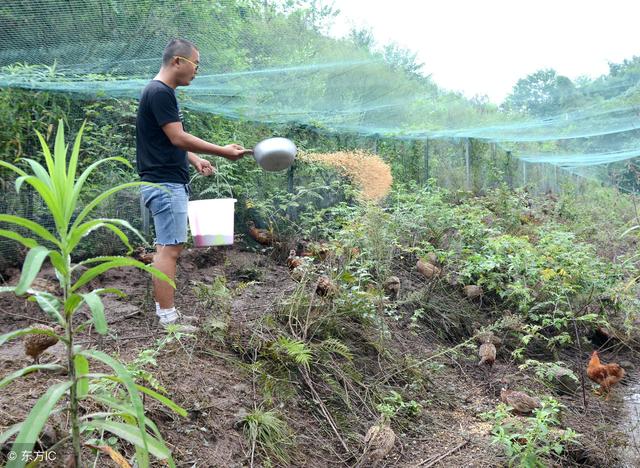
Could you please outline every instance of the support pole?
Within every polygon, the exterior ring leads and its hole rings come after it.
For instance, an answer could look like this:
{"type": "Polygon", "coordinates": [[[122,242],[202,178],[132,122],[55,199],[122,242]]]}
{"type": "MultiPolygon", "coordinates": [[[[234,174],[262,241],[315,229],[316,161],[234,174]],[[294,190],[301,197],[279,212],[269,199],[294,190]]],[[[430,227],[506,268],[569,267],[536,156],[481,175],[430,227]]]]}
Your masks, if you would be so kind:
{"type": "Polygon", "coordinates": [[[145,205],[141,196],[140,199],[140,207],[142,222],[142,230],[145,237],[148,237],[150,234],[150,218],[149,211],[145,205]]]}
{"type": "Polygon", "coordinates": [[[427,139],[425,140],[424,155],[424,163],[425,185],[428,184],[429,178],[429,140],[427,139]]]}
{"type": "Polygon", "coordinates": [[[469,191],[471,190],[471,185],[470,162],[470,139],[468,138],[466,139],[465,148],[465,156],[466,178],[466,190],[469,191]]]}
{"type": "MultiPolygon", "coordinates": [[[[295,163],[288,168],[287,174],[287,189],[289,194],[294,194],[294,179],[295,163]]],[[[287,214],[290,220],[294,219],[298,216],[294,207],[290,206],[287,211],[287,214]]]]}

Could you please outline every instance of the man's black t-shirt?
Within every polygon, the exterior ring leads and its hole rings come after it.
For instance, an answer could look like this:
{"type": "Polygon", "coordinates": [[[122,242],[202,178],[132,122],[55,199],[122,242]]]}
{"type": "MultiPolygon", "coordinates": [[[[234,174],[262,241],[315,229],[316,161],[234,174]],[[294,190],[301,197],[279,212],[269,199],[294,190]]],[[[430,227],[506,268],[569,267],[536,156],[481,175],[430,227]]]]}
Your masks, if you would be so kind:
{"type": "Polygon", "coordinates": [[[136,123],[137,145],[137,169],[143,181],[159,183],[164,182],[180,183],[187,184],[189,180],[189,166],[186,151],[174,146],[164,132],[162,126],[168,123],[182,121],[174,90],[162,82],[154,79],[143,90],[139,104],[136,123]]]}

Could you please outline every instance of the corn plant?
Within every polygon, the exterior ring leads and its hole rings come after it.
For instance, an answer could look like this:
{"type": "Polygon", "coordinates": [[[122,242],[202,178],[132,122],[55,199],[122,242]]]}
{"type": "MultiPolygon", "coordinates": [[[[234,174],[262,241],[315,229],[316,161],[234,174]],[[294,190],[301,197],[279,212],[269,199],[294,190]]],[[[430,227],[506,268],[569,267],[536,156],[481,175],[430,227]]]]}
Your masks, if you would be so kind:
{"type": "MultiPolygon", "coordinates": [[[[0,222],[11,225],[15,230],[0,229],[0,236],[17,241],[28,249],[17,286],[0,288],[0,292],[12,292],[19,296],[28,294],[63,331],[60,335],[49,330],[30,328],[13,331],[0,336],[0,344],[27,334],[45,334],[55,336],[66,346],[68,380],[52,385],[40,398],[24,421],[9,428],[0,438],[3,442],[17,433],[12,450],[17,453],[30,452],[48,418],[63,397],[67,397],[75,466],[81,467],[81,435],[106,431],[135,445],[138,466],[150,466],[150,454],[175,467],[171,454],[154,423],[146,418],[140,393],[154,398],[183,416],[187,413],[170,400],[151,389],[138,385],[122,363],[105,353],[94,349],[86,349],[74,343],[74,333],[91,324],[100,335],[108,331],[101,295],[109,293],[125,296],[120,290],[109,288],[88,290],[89,282],[109,270],[120,267],[136,267],[173,284],[162,272],[129,257],[109,256],[90,258],[76,264],[72,263],[72,254],[83,238],[93,230],[105,228],[113,232],[131,252],[131,246],[123,228],[143,238],[128,222],[118,219],[89,219],[92,210],[108,197],[119,191],[142,184],[136,181],[107,189],[80,209],[80,198],[87,179],[97,168],[107,162],[129,163],[122,157],[109,157],[93,163],[80,175],[76,176],[83,126],[78,133],[68,161],[63,122],[59,122],[53,155],[43,136],[38,133],[47,167],[31,159],[25,159],[32,173],[2,160],[0,165],[18,174],[15,184],[17,192],[26,183],[35,189],[55,222],[54,232],[31,220],[7,214],[0,214],[0,222]],[[47,258],[54,267],[62,297],[30,287],[47,258]],[[89,380],[116,382],[122,390],[116,394],[121,397],[109,398],[91,391],[89,380]],[[108,411],[79,416],[79,405],[82,400],[91,400],[107,407],[108,411]],[[112,369],[114,374],[90,373],[90,361],[99,361],[112,369]],[[76,313],[86,306],[92,314],[87,323],[77,323],[76,313]]],[[[50,365],[31,365],[0,380],[0,388],[30,372],[56,367],[50,365]]],[[[25,462],[18,457],[6,466],[11,468],[24,466],[25,462]]]]}

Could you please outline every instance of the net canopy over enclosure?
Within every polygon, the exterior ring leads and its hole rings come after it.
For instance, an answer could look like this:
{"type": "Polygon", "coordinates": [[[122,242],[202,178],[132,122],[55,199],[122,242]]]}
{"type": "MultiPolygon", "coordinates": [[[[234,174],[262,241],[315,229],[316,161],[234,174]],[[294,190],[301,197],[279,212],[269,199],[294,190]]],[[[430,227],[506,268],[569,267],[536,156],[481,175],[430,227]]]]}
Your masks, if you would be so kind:
{"type": "Polygon", "coordinates": [[[520,80],[505,103],[499,108],[483,101],[466,99],[457,93],[445,91],[411,67],[400,49],[389,48],[375,53],[355,34],[342,40],[321,35],[321,12],[316,9],[260,0],[7,0],[0,5],[0,86],[66,92],[89,97],[137,97],[145,83],[154,76],[160,65],[163,48],[171,37],[184,37],[196,43],[201,53],[201,67],[197,79],[187,88],[181,88],[183,107],[233,118],[266,123],[297,123],[332,132],[387,136],[416,140],[473,138],[496,143],[524,161],[550,164],[576,169],[632,159],[640,156],[639,136],[640,114],[640,62],[634,59],[611,67],[610,73],[598,79],[574,83],[550,70],[543,70],[520,80]]]}

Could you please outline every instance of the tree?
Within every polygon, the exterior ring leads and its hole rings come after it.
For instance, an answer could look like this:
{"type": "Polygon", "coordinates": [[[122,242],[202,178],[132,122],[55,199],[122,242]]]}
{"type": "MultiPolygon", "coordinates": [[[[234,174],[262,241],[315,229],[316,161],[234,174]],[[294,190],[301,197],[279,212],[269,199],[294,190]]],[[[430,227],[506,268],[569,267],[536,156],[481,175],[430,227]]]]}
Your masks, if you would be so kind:
{"type": "Polygon", "coordinates": [[[363,49],[368,52],[370,52],[374,49],[375,45],[375,40],[371,29],[364,28],[362,29],[353,28],[349,31],[348,38],[357,48],[363,49]]]}
{"type": "Polygon", "coordinates": [[[400,47],[397,43],[391,43],[384,46],[383,53],[384,60],[394,69],[398,69],[403,70],[409,74],[421,76],[421,70],[424,65],[424,63],[417,62],[417,53],[405,48],[400,47]]]}
{"type": "Polygon", "coordinates": [[[575,86],[569,78],[559,75],[552,69],[544,69],[529,75],[525,78],[518,80],[511,93],[505,100],[504,107],[508,110],[526,113],[539,117],[561,112],[572,103],[576,93],[575,86]]]}

